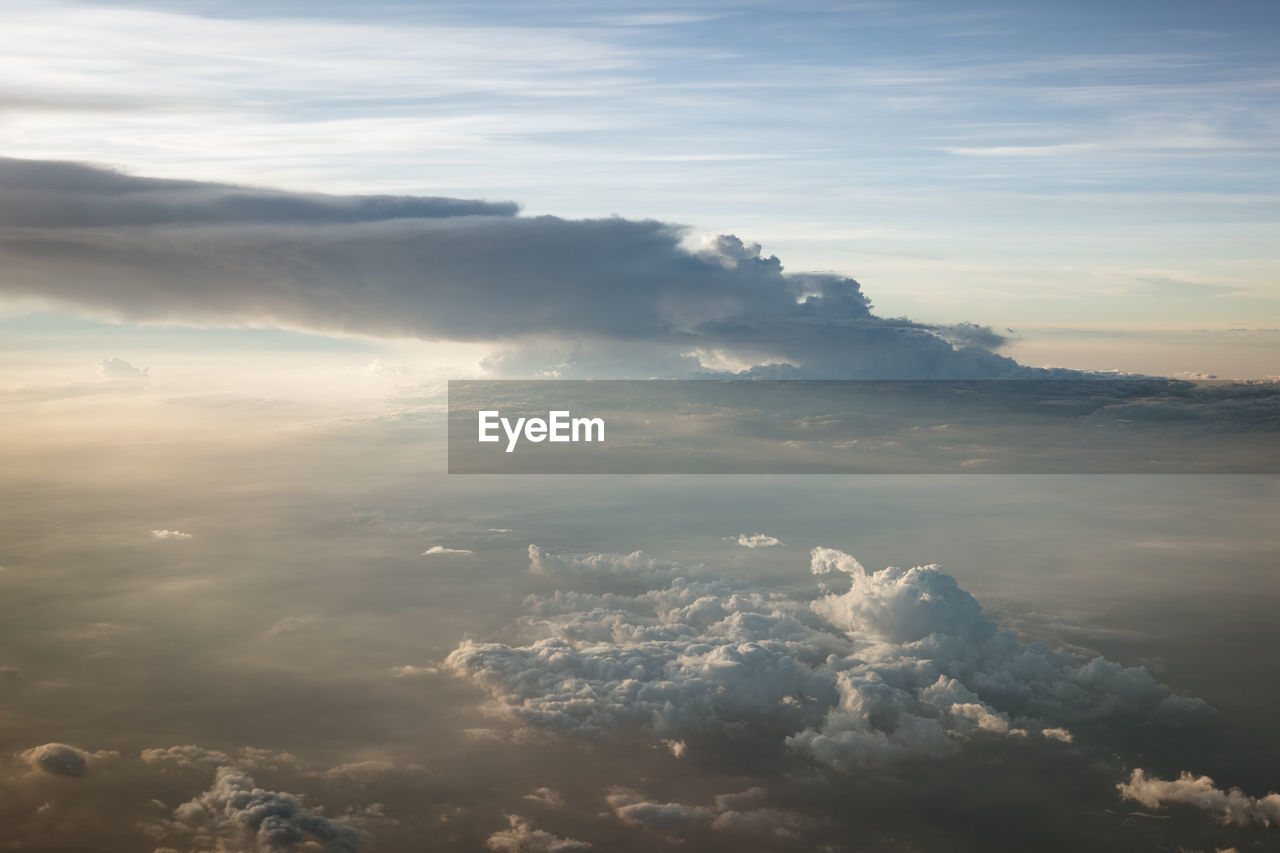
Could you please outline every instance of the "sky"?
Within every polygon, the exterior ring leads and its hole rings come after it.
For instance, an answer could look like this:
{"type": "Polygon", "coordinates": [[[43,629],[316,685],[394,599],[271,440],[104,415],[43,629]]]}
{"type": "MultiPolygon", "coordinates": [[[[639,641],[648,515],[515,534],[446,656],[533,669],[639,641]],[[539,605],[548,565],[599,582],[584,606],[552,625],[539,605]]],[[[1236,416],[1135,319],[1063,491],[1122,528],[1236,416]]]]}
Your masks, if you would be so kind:
{"type": "Polygon", "coordinates": [[[6,4],[5,96],[0,155],[97,163],[145,175],[341,193],[405,193],[516,201],[528,215],[653,219],[688,226],[688,241],[730,232],[780,258],[788,271],[827,270],[859,279],[881,313],[935,323],[975,322],[1015,330],[1010,352],[1028,364],[1168,374],[1191,371],[1243,378],[1274,375],[1280,310],[1274,240],[1277,207],[1275,10],[1265,3],[967,4],[877,3],[842,4],[715,4],[670,8],[580,4],[245,4],[6,4]]]}
{"type": "Polygon", "coordinates": [[[1280,310],[1276,247],[1280,9],[1269,3],[710,3],[675,6],[580,3],[0,3],[0,846],[14,851],[195,853],[790,851],[1265,851],[1280,834],[1277,534],[1280,310]],[[449,380],[540,380],[504,386],[536,410],[547,379],[752,379],[668,410],[621,396],[638,459],[664,434],[760,463],[777,441],[805,435],[826,459],[864,454],[906,474],[449,474],[449,380]],[[810,386],[835,400],[763,408],[757,393],[797,379],[864,381],[810,386]],[[910,403],[885,412],[861,401],[896,388],[910,403]],[[1123,457],[1102,474],[1090,435],[1123,457]],[[963,384],[978,382],[1000,402],[983,409],[963,384]],[[925,447],[966,473],[928,468],[925,447]],[[1055,422],[1086,436],[1069,448],[1055,422]]]}

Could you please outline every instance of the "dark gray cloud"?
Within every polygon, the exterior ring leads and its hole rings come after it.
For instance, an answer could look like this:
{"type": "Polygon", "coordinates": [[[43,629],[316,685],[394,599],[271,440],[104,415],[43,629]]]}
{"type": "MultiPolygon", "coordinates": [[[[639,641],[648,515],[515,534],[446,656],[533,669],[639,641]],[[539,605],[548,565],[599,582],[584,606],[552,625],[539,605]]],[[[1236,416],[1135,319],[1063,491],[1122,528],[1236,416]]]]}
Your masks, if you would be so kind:
{"type": "Polygon", "coordinates": [[[656,221],[514,216],[514,206],[433,198],[331,197],[132,177],[74,163],[5,161],[0,167],[0,260],[6,267],[3,290],[136,320],[196,323],[261,323],[328,331],[447,340],[504,340],[515,345],[511,355],[492,364],[524,375],[552,367],[566,374],[685,375],[707,371],[706,363],[727,360],[711,372],[752,372],[767,376],[941,378],[1007,376],[1026,370],[991,351],[1005,340],[992,330],[970,324],[942,327],[876,316],[858,281],[834,274],[785,274],[780,261],[732,235],[721,235],[700,252],[683,247],[684,228],[656,221]]]}
{"type": "Polygon", "coordinates": [[[139,177],[76,163],[0,158],[0,228],[59,228],[193,224],[300,223],[346,223],[408,218],[432,218],[476,215],[513,217],[519,208],[513,203],[430,197],[377,195],[339,196],[310,193],[298,193],[214,183],[139,177]]]}
{"type": "Polygon", "coordinates": [[[189,829],[196,843],[217,845],[217,850],[226,845],[259,853],[273,853],[314,848],[317,843],[328,853],[354,853],[361,848],[366,836],[360,829],[326,817],[304,805],[299,798],[289,793],[267,790],[256,785],[251,777],[230,765],[218,768],[211,788],[178,807],[174,813],[174,826],[189,829]]]}

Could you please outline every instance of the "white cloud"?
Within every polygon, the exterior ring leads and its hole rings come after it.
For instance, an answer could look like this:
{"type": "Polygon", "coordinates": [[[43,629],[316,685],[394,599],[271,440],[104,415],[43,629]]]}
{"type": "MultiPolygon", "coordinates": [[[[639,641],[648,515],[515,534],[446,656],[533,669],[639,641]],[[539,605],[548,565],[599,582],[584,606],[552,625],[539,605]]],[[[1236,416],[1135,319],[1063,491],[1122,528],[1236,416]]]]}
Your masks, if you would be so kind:
{"type": "Polygon", "coordinates": [[[566,853],[590,849],[590,844],[570,838],[561,838],[544,831],[533,829],[529,822],[517,815],[508,815],[509,828],[493,833],[487,840],[487,848],[498,853],[566,853]]]}
{"type": "Polygon", "coordinates": [[[433,545],[423,552],[420,556],[447,555],[469,555],[473,554],[473,550],[451,548],[440,545],[433,545]]]}
{"type": "Polygon", "coordinates": [[[149,377],[149,369],[137,367],[125,360],[114,357],[100,360],[97,364],[98,373],[105,379],[112,381],[145,382],[149,377]]]}
{"type": "Polygon", "coordinates": [[[1031,732],[1064,742],[1084,732],[1162,718],[1177,719],[1206,709],[1202,701],[1176,696],[1142,668],[1127,668],[1103,658],[1086,659],[1019,639],[986,619],[978,602],[936,566],[866,572],[848,553],[819,548],[811,553],[811,571],[848,573],[851,587],[844,594],[823,594],[811,603],[709,575],[695,581],[682,577],[678,566],[642,554],[563,557],[530,547],[532,569],[569,583],[595,587],[597,578],[646,580],[649,588],[634,594],[580,592],[569,588],[529,598],[517,632],[526,645],[464,641],[447,658],[443,668],[487,688],[500,712],[546,730],[596,738],[632,728],[671,742],[691,733],[743,727],[784,742],[818,762],[842,770],[908,756],[944,757],[975,737],[1021,738],[1031,732]]]}
{"type": "Polygon", "coordinates": [[[773,547],[785,545],[780,540],[772,536],[760,533],[752,534],[740,534],[737,538],[737,545],[751,549],[773,547]]]}
{"type": "Polygon", "coordinates": [[[1225,824],[1247,825],[1253,823],[1269,826],[1280,823],[1280,793],[1271,793],[1259,798],[1251,797],[1234,787],[1228,790],[1218,789],[1210,777],[1183,772],[1177,780],[1165,780],[1155,777],[1148,777],[1142,769],[1134,769],[1128,781],[1117,784],[1122,798],[1134,800],[1150,808],[1158,808],[1175,803],[1192,806],[1213,814],[1225,824]]]}
{"type": "Polygon", "coordinates": [[[152,537],[159,540],[178,541],[188,540],[194,537],[192,534],[175,530],[161,529],[152,529],[150,533],[152,537]]]}

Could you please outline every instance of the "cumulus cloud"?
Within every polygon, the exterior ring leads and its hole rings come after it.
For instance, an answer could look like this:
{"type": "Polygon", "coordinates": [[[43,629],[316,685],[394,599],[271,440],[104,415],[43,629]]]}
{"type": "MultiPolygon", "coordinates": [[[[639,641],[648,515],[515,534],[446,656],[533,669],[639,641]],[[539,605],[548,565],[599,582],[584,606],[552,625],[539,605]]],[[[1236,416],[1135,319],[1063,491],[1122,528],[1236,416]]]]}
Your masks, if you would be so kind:
{"type": "Polygon", "coordinates": [[[737,538],[737,543],[739,546],[751,549],[774,547],[784,545],[781,541],[775,537],[760,533],[752,534],[740,534],[737,538]]]}
{"type": "Polygon", "coordinates": [[[685,229],[662,222],[517,216],[513,205],[435,198],[333,197],[134,177],[72,163],[0,160],[0,259],[7,271],[0,289],[139,321],[269,324],[381,336],[508,342],[512,349],[488,363],[494,370],[526,375],[698,375],[717,371],[720,360],[757,376],[833,378],[952,378],[1005,376],[1029,371],[991,351],[1005,341],[997,332],[969,324],[942,327],[877,316],[856,280],[832,274],[784,274],[781,262],[733,235],[720,235],[698,251],[684,247],[685,229]]]}
{"type": "Polygon", "coordinates": [[[518,631],[525,644],[463,642],[446,658],[445,669],[485,687],[503,712],[545,730],[596,738],[631,729],[667,740],[746,727],[838,771],[908,757],[946,757],[972,738],[1040,738],[1069,742],[1084,732],[1101,737],[1130,725],[1191,720],[1208,708],[1202,701],[1179,696],[1155,681],[1146,670],[1022,641],[986,618],[978,601],[936,565],[868,572],[851,556],[832,549],[813,549],[810,568],[815,573],[843,572],[850,589],[804,601],[711,575],[692,580],[667,564],[655,573],[652,557],[631,555],[559,556],[532,546],[531,563],[573,569],[554,576],[571,584],[591,586],[590,568],[611,579],[629,565],[649,586],[636,594],[566,590],[528,597],[518,631]]]}
{"type": "Polygon", "coordinates": [[[115,752],[103,751],[91,753],[73,746],[61,743],[47,743],[24,751],[18,754],[18,759],[34,769],[53,775],[77,778],[87,776],[91,766],[94,762],[115,756],[115,752]]]}
{"type": "Polygon", "coordinates": [[[420,556],[447,555],[469,555],[475,553],[470,549],[457,549],[448,547],[441,545],[433,545],[423,552],[420,556]]]}
{"type": "Polygon", "coordinates": [[[558,837],[544,831],[532,828],[529,822],[517,815],[508,815],[509,827],[494,833],[486,840],[489,849],[498,853],[565,853],[590,849],[592,845],[575,839],[558,837]]]}
{"type": "Polygon", "coordinates": [[[195,842],[219,849],[241,849],[255,853],[281,853],[320,847],[328,853],[357,853],[366,838],[365,832],[345,823],[325,817],[317,811],[306,807],[300,799],[292,794],[267,790],[256,786],[252,778],[234,767],[225,766],[217,769],[212,787],[175,809],[172,828],[184,830],[192,835],[195,842]]]}
{"type": "Polygon", "coordinates": [[[153,529],[149,532],[153,538],[161,540],[179,541],[188,540],[194,537],[192,534],[176,530],[162,529],[153,529]]]}
{"type": "Polygon", "coordinates": [[[1177,779],[1166,780],[1155,777],[1148,777],[1142,769],[1134,769],[1129,780],[1116,785],[1122,798],[1136,801],[1150,808],[1159,808],[1172,804],[1185,804],[1208,812],[1227,824],[1245,825],[1255,823],[1267,826],[1280,823],[1280,793],[1271,793],[1259,798],[1251,797],[1234,787],[1228,790],[1218,789],[1210,777],[1183,772],[1177,779]]]}
{"type": "Polygon", "coordinates": [[[149,368],[138,368],[128,361],[114,357],[100,360],[97,364],[98,373],[105,379],[112,381],[145,382],[149,376],[149,368]]]}

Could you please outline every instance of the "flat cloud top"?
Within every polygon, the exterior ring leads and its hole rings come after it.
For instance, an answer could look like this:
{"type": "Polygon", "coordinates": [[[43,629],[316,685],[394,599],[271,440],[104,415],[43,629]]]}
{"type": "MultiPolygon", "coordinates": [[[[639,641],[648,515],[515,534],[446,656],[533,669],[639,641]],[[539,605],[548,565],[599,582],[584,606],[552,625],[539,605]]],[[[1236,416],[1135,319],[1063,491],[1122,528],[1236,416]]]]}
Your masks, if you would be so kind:
{"type": "Polygon", "coordinates": [[[128,320],[205,324],[264,324],[321,331],[458,341],[505,341],[512,347],[489,362],[495,372],[529,376],[548,363],[586,375],[695,375],[723,370],[709,365],[724,360],[760,376],[828,378],[985,378],[1015,374],[1026,369],[992,352],[1005,338],[971,322],[942,327],[875,315],[857,280],[827,273],[784,274],[781,262],[733,235],[720,235],[695,252],[682,245],[685,229],[668,223],[622,219],[568,220],[550,216],[519,217],[513,204],[424,197],[328,196],[136,177],[73,163],[0,160],[0,260],[8,270],[0,290],[128,320]]]}

